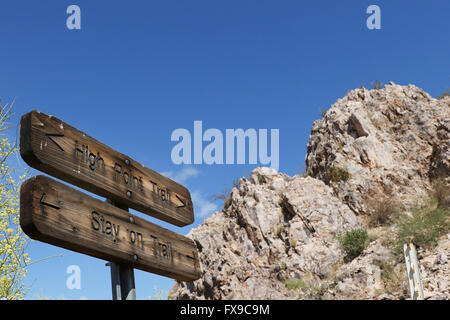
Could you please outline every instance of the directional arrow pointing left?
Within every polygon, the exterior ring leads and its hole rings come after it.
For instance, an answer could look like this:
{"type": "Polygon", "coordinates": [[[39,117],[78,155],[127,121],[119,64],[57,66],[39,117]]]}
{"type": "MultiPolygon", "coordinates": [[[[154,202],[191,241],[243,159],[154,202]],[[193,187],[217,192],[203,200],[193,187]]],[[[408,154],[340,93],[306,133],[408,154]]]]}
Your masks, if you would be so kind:
{"type": "Polygon", "coordinates": [[[45,192],[44,194],[43,192],[41,199],[40,198],[40,203],[41,205],[45,205],[53,208],[58,210],[61,208],[59,207],[58,206],[51,203],[47,202],[44,200],[46,196],[45,192]]]}

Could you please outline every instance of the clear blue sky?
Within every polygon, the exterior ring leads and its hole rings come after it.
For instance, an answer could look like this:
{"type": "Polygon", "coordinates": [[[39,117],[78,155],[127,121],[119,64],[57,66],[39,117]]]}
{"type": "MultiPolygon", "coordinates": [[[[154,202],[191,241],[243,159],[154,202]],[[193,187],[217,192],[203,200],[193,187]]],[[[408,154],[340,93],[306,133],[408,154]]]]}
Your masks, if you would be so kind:
{"type": "MultiPolygon", "coordinates": [[[[219,1],[107,1],[65,0],[41,1],[2,0],[0,4],[0,96],[5,104],[15,99],[13,122],[17,123],[21,115],[34,109],[54,115],[117,150],[160,172],[169,172],[183,183],[195,196],[196,222],[191,226],[180,228],[158,223],[184,235],[222,205],[218,202],[210,203],[211,195],[231,185],[232,179],[249,175],[254,165],[213,165],[177,166],[172,163],[170,155],[175,143],[170,141],[171,132],[179,127],[193,131],[193,120],[202,120],[204,128],[276,129],[280,130],[280,171],[294,176],[303,165],[309,131],[321,108],[327,108],[348,91],[363,84],[368,88],[373,80],[403,84],[415,84],[435,96],[450,86],[449,1],[363,1],[263,1],[235,0],[219,1]],[[375,3],[381,7],[381,30],[369,30],[366,26],[366,7],[375,3]],[[66,9],[71,3],[81,7],[81,30],[67,30],[66,25],[66,9]]],[[[30,246],[30,253],[33,260],[62,253],[63,257],[55,258],[30,266],[27,282],[33,286],[27,298],[34,299],[34,294],[73,299],[111,299],[109,270],[104,261],[34,241],[30,246]],[[82,290],[66,289],[66,267],[73,264],[79,265],[82,273],[82,290]]],[[[168,291],[174,280],[136,270],[137,295],[141,300],[154,295],[153,286],[168,291]]]]}

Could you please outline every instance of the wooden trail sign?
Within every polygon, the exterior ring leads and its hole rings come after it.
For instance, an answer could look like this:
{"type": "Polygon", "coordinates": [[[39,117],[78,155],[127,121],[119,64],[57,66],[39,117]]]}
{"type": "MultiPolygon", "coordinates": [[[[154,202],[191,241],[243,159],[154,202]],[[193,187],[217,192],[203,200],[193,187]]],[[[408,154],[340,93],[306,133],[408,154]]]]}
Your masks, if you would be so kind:
{"type": "Polygon", "coordinates": [[[24,115],[21,120],[20,135],[20,153],[25,162],[32,167],[125,206],[137,210],[178,226],[190,225],[194,220],[193,207],[189,191],[183,186],[118,152],[54,117],[35,111],[33,111],[24,115]]]}
{"type": "Polygon", "coordinates": [[[200,273],[198,255],[195,243],[190,239],[158,226],[150,222],[135,216],[126,211],[105,202],[101,201],[45,176],[40,175],[29,179],[22,184],[20,195],[20,225],[24,232],[33,239],[41,241],[95,257],[120,263],[138,269],[184,281],[191,281],[200,278],[200,273]]]}

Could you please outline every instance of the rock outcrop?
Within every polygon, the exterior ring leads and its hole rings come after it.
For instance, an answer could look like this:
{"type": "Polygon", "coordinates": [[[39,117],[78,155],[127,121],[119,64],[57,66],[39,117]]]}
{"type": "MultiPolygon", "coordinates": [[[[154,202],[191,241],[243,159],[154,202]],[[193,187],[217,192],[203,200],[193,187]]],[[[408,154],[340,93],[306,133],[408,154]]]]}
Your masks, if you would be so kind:
{"type": "Polygon", "coordinates": [[[353,212],[337,198],[332,195],[332,189],[319,180],[311,178],[298,176],[291,178],[267,168],[258,168],[253,171],[249,180],[241,178],[239,189],[234,188],[227,206],[223,211],[215,213],[201,225],[189,233],[188,237],[194,239],[198,246],[204,276],[199,280],[192,283],[179,283],[171,290],[170,295],[183,299],[271,299],[296,298],[283,284],[282,279],[298,278],[306,274],[318,277],[326,277],[332,274],[344,256],[337,240],[338,234],[363,226],[353,212]]]}
{"type": "Polygon", "coordinates": [[[421,275],[424,288],[424,295],[425,299],[448,300],[450,299],[450,234],[447,234],[447,236],[440,240],[437,246],[432,249],[419,249],[418,254],[418,258],[420,261],[421,275]]]}
{"type": "MultiPolygon", "coordinates": [[[[403,299],[410,297],[404,264],[397,261],[383,239],[394,232],[393,226],[370,229],[371,244],[356,258],[348,262],[337,238],[345,232],[367,226],[365,219],[370,213],[370,201],[395,194],[398,201],[407,208],[419,205],[427,198],[432,179],[438,177],[448,178],[450,174],[449,132],[450,128],[450,98],[436,100],[415,86],[400,86],[391,84],[380,90],[355,89],[351,91],[330,108],[323,119],[314,122],[307,148],[306,164],[307,174],[291,177],[267,168],[256,168],[248,178],[241,178],[239,186],[233,189],[222,210],[213,214],[187,235],[197,243],[203,276],[198,280],[190,283],[176,282],[168,294],[174,299],[403,299]]],[[[419,249],[426,299],[450,299],[449,234],[432,249],[419,249]]]]}
{"type": "Polygon", "coordinates": [[[393,194],[405,206],[415,207],[427,198],[431,178],[450,177],[450,98],[438,100],[413,85],[402,86],[391,83],[381,90],[369,90],[362,88],[350,91],[343,99],[339,99],[326,113],[323,119],[315,121],[312,127],[310,140],[307,146],[306,169],[309,174],[324,181],[334,189],[336,195],[358,214],[368,213],[368,204],[371,200],[393,194]],[[348,173],[348,177],[340,177],[338,169],[348,173]]]}

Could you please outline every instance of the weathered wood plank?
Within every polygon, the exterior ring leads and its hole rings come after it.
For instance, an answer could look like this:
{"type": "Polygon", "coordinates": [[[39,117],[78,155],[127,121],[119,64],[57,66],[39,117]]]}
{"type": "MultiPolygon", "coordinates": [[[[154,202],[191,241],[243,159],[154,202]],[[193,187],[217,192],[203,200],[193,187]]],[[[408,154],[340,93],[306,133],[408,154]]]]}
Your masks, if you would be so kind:
{"type": "Polygon", "coordinates": [[[194,219],[193,206],[189,191],[183,186],[118,152],[56,118],[37,111],[33,111],[22,116],[20,132],[20,153],[25,162],[32,167],[94,193],[110,199],[115,202],[150,215],[178,226],[183,226],[193,223],[194,219]]]}
{"type": "Polygon", "coordinates": [[[196,245],[192,240],[133,215],[128,212],[103,201],[101,201],[45,176],[40,175],[29,179],[22,184],[20,198],[20,225],[24,232],[31,238],[81,253],[106,260],[128,265],[134,268],[185,281],[191,281],[200,278],[200,271],[198,255],[196,245]]]}

